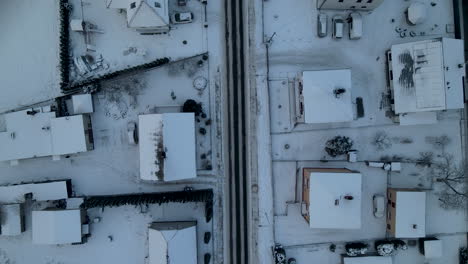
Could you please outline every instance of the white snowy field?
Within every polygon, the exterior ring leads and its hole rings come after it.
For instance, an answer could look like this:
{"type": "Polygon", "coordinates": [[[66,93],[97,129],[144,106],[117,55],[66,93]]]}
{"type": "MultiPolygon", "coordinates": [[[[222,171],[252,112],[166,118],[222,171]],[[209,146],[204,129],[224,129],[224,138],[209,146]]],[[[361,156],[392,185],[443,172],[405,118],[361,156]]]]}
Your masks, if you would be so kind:
{"type": "MultiPolygon", "coordinates": [[[[442,258],[429,261],[432,263],[456,263],[459,246],[466,246],[466,233],[468,229],[467,210],[448,210],[441,208],[438,198],[439,185],[433,183],[431,169],[411,163],[403,163],[401,172],[397,173],[367,167],[363,161],[375,161],[389,157],[399,157],[412,160],[420,158],[422,153],[433,153],[435,158],[443,152],[452,155],[455,163],[460,163],[464,158],[463,120],[461,111],[449,111],[438,114],[438,123],[434,125],[408,126],[396,126],[386,115],[389,103],[382,97],[387,91],[385,52],[394,44],[440,37],[453,37],[452,33],[446,31],[447,26],[453,26],[453,9],[451,1],[437,1],[435,7],[429,4],[436,1],[423,0],[428,6],[428,19],[422,25],[410,27],[406,24],[404,12],[412,1],[386,1],[377,9],[369,13],[362,13],[364,34],[360,40],[348,40],[348,28],[346,24],[344,39],[338,40],[331,39],[331,18],[336,15],[347,17],[350,11],[321,11],[328,15],[328,36],[320,39],[317,35],[317,10],[315,0],[298,0],[286,7],[283,1],[263,1],[263,27],[256,27],[257,34],[269,41],[269,66],[268,97],[269,109],[260,107],[261,111],[270,111],[270,127],[259,127],[260,131],[271,131],[271,157],[272,161],[274,229],[275,242],[284,245],[288,257],[294,257],[301,263],[311,262],[336,264],[341,262],[345,242],[362,240],[371,243],[376,239],[386,238],[386,219],[376,219],[372,213],[372,195],[385,194],[388,187],[428,189],[427,200],[426,233],[437,235],[444,242],[444,254],[442,258]],[[310,229],[301,214],[302,181],[301,172],[302,167],[347,168],[360,171],[363,176],[361,229],[352,231],[318,231],[310,229]],[[352,75],[352,98],[363,97],[365,116],[348,123],[323,124],[313,125],[294,123],[294,83],[301,71],[350,68],[352,75]],[[347,163],[345,157],[331,158],[324,150],[325,142],[337,135],[349,136],[354,142],[354,149],[358,149],[358,163],[347,163]],[[430,143],[430,138],[444,136],[450,137],[450,143],[442,150],[430,143]],[[380,148],[374,141],[379,134],[385,136],[390,144],[380,148]],[[408,35],[403,38],[396,32],[397,28],[407,29],[408,35]],[[328,250],[330,243],[338,244],[335,253],[328,250]],[[410,38],[409,31],[414,31],[418,36],[410,38]],[[319,160],[329,160],[325,164],[319,160]]],[[[416,247],[412,248],[393,258],[393,264],[427,263],[416,247]]],[[[265,85],[266,69],[265,50],[257,38],[257,86],[265,85]]],[[[259,146],[259,152],[267,151],[267,146],[259,146]]],[[[264,207],[262,212],[268,213],[268,208],[264,207]]],[[[261,166],[260,171],[269,171],[261,166]]]]}
{"type": "Polygon", "coordinates": [[[201,264],[205,253],[212,254],[213,246],[213,236],[209,244],[204,244],[203,237],[205,232],[212,232],[213,221],[206,223],[203,203],[193,203],[187,204],[172,203],[160,205],[149,205],[148,210],[142,213],[141,207],[128,206],[100,209],[88,209],[88,215],[91,221],[91,235],[86,244],[78,245],[64,245],[60,246],[38,245],[32,244],[31,218],[30,212],[26,214],[26,231],[19,236],[9,238],[0,237],[1,248],[0,253],[0,264],[28,264],[32,263],[43,264],[71,264],[94,263],[120,263],[124,264],[135,263],[148,263],[148,227],[152,222],[161,221],[197,221],[198,260],[201,264]],[[100,218],[100,222],[96,223],[92,222],[96,218],[100,218]],[[112,242],[108,237],[112,237],[112,242]]]}
{"type": "Polygon", "coordinates": [[[1,93],[0,100],[0,113],[23,106],[47,100],[60,94],[59,83],[58,60],[58,5],[56,0],[44,0],[40,1],[30,0],[5,0],[1,2],[0,19],[0,38],[2,42],[0,46],[0,89],[1,93]]]}

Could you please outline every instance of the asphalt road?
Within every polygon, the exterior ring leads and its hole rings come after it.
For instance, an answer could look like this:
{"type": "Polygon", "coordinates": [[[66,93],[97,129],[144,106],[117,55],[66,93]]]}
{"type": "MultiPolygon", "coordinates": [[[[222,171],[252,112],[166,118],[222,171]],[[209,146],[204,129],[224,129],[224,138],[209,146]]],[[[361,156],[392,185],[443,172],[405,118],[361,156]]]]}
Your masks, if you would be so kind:
{"type": "Polygon", "coordinates": [[[246,90],[244,37],[243,10],[244,0],[225,0],[226,29],[227,93],[228,133],[228,144],[227,148],[228,152],[228,186],[229,191],[228,196],[228,233],[226,234],[228,243],[228,263],[235,264],[243,264],[249,262],[249,242],[248,244],[249,231],[247,183],[248,183],[247,162],[247,130],[246,126],[247,114],[246,107],[247,95],[246,90]]]}

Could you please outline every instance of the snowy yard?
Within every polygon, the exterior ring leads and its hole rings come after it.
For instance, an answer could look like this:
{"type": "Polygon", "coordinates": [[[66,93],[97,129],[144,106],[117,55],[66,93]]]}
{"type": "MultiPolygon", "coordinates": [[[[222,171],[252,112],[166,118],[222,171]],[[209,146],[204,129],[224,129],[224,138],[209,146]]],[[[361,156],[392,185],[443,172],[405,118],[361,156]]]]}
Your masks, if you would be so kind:
{"type": "MultiPolygon", "coordinates": [[[[389,106],[384,96],[387,92],[385,52],[394,44],[439,37],[453,37],[452,33],[445,30],[453,24],[452,2],[448,1],[431,1],[438,3],[428,9],[430,19],[421,25],[409,27],[405,20],[404,12],[411,2],[387,1],[371,13],[363,13],[363,37],[358,40],[348,40],[347,29],[342,40],[331,39],[331,18],[335,15],[348,16],[349,11],[323,11],[328,17],[328,36],[320,39],[317,35],[317,16],[316,1],[299,0],[287,9],[281,1],[264,1],[264,39],[269,41],[269,83],[270,125],[272,140],[273,181],[275,242],[285,246],[288,258],[293,257],[300,263],[314,262],[335,264],[341,262],[345,242],[362,240],[369,243],[386,237],[386,219],[374,217],[372,199],[374,194],[386,194],[387,187],[406,188],[419,188],[427,190],[426,232],[442,238],[444,245],[444,257],[430,261],[430,263],[456,263],[459,246],[466,246],[467,211],[462,209],[452,210],[443,209],[438,199],[440,185],[433,183],[431,167],[417,165],[415,160],[422,160],[424,155],[429,155],[438,161],[443,152],[452,155],[455,163],[460,163],[464,158],[461,111],[439,112],[437,125],[399,126],[386,116],[389,106]],[[324,168],[346,168],[359,171],[362,175],[362,228],[357,230],[335,230],[327,231],[310,229],[301,212],[302,186],[302,171],[303,167],[324,168]],[[322,70],[350,68],[352,77],[352,102],[358,97],[363,97],[365,116],[348,123],[320,124],[298,124],[295,120],[295,98],[294,89],[300,73],[307,70],[322,70]],[[333,158],[324,151],[326,141],[338,135],[351,138],[357,151],[357,163],[348,163],[345,156],[333,158]],[[404,160],[401,172],[388,172],[381,169],[368,167],[364,161],[378,161],[390,158],[404,160]],[[431,139],[445,135],[451,140],[443,149],[431,143],[431,139]],[[415,37],[401,37],[395,28],[402,28],[417,33],[415,37]],[[337,245],[336,252],[329,252],[330,242],[337,245]],[[380,143],[379,138],[385,138],[385,144],[380,143]]],[[[394,264],[426,263],[415,246],[392,259],[394,264]]],[[[260,74],[259,79],[267,77],[260,74]]],[[[266,72],[263,67],[259,72],[266,72]]]]}
{"type": "Polygon", "coordinates": [[[2,8],[0,12],[0,34],[2,41],[0,52],[0,69],[1,73],[0,78],[2,93],[0,97],[0,113],[20,107],[47,100],[60,94],[58,70],[58,6],[56,0],[45,0],[41,1],[27,0],[19,1],[7,0],[2,2],[2,8]]]}

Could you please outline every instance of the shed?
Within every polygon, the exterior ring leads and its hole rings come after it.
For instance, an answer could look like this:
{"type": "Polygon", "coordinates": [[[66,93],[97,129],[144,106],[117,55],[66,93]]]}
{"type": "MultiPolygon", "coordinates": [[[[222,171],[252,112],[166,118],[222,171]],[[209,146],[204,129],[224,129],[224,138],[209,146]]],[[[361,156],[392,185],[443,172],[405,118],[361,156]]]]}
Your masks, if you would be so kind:
{"type": "Polygon", "coordinates": [[[156,181],[158,180],[171,181],[195,178],[197,176],[196,171],[196,162],[195,123],[194,113],[168,113],[164,114],[139,115],[139,135],[140,169],[140,178],[144,180],[156,181]]]}
{"type": "Polygon", "coordinates": [[[73,95],[71,99],[73,114],[86,114],[93,113],[94,111],[92,96],[91,94],[80,94],[78,95],[73,95]]]}
{"type": "Polygon", "coordinates": [[[420,238],[419,241],[419,247],[420,253],[424,255],[426,259],[429,259],[442,257],[443,253],[443,248],[442,241],[434,237],[428,237],[426,238],[420,238]]]}
{"type": "Polygon", "coordinates": [[[0,186],[0,204],[24,203],[26,199],[25,195],[30,195],[32,200],[37,201],[48,201],[66,199],[71,195],[71,180],[58,180],[54,181],[31,183],[8,185],[0,186]]]}
{"type": "Polygon", "coordinates": [[[5,204],[0,206],[0,214],[1,232],[0,232],[2,236],[13,236],[20,235],[25,230],[24,215],[24,211],[23,204],[5,204]]]}
{"type": "Polygon", "coordinates": [[[345,169],[315,168],[303,168],[303,182],[302,201],[305,206],[303,213],[304,217],[309,223],[310,228],[323,229],[357,229],[361,228],[362,181],[362,177],[360,173],[345,169]]]}
{"type": "Polygon", "coordinates": [[[82,227],[83,213],[80,209],[66,210],[45,209],[47,210],[36,211],[32,211],[32,239],[34,244],[47,244],[51,245],[81,243],[82,241],[82,227]]]}
{"type": "Polygon", "coordinates": [[[387,230],[389,234],[397,238],[414,238],[425,237],[426,233],[425,229],[426,225],[425,223],[426,211],[426,192],[415,189],[401,189],[389,188],[387,192],[388,200],[389,200],[388,204],[387,230]]]}
{"type": "Polygon", "coordinates": [[[156,222],[151,224],[149,228],[148,238],[149,242],[149,264],[198,264],[197,249],[197,235],[196,222],[190,221],[188,222],[156,222]]]}
{"type": "Polygon", "coordinates": [[[392,264],[392,258],[388,256],[364,256],[362,257],[344,257],[343,260],[343,264],[392,264]]]}
{"type": "Polygon", "coordinates": [[[296,97],[298,108],[298,121],[312,124],[319,123],[324,123],[347,122],[353,121],[354,115],[352,100],[352,96],[351,69],[340,69],[338,70],[329,70],[307,71],[303,72],[302,76],[302,80],[296,92],[296,97]]]}

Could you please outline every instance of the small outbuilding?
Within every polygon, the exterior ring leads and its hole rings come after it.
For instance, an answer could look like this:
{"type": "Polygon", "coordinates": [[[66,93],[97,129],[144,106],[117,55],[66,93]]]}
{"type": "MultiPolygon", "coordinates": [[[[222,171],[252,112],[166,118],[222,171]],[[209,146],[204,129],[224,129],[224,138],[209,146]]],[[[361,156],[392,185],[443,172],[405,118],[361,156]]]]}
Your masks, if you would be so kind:
{"type": "Polygon", "coordinates": [[[321,123],[349,122],[354,120],[354,115],[352,99],[351,69],[341,69],[337,70],[303,71],[301,80],[296,87],[296,118],[297,122],[302,123],[314,124],[321,123]]]}
{"type": "Polygon", "coordinates": [[[46,244],[50,245],[67,244],[78,244],[83,242],[83,236],[82,225],[86,216],[83,211],[79,209],[66,210],[46,209],[47,210],[32,211],[32,239],[34,244],[46,244]]]}
{"type": "Polygon", "coordinates": [[[172,181],[197,178],[196,167],[195,117],[193,113],[167,113],[165,114],[151,114],[139,116],[139,135],[140,169],[140,178],[144,180],[153,181],[172,181]]]}
{"type": "Polygon", "coordinates": [[[23,204],[4,204],[0,206],[0,234],[3,236],[16,236],[21,234],[25,230],[24,213],[24,209],[23,204]]]}
{"type": "Polygon", "coordinates": [[[443,254],[443,248],[442,241],[434,237],[428,237],[424,238],[420,238],[419,241],[419,250],[421,254],[425,256],[426,259],[440,258],[443,254]]]}
{"type": "Polygon", "coordinates": [[[149,242],[149,264],[198,264],[197,243],[197,223],[193,221],[187,222],[156,222],[151,224],[149,228],[148,238],[149,242]]]}
{"type": "Polygon", "coordinates": [[[387,191],[387,199],[388,197],[387,210],[388,215],[387,218],[387,232],[392,236],[396,238],[416,238],[425,237],[426,233],[425,229],[426,227],[425,221],[426,215],[426,193],[423,191],[415,189],[403,189],[389,188],[387,191]]]}
{"type": "Polygon", "coordinates": [[[389,256],[363,256],[361,257],[344,257],[343,260],[343,264],[392,264],[392,258],[389,256]]]}
{"type": "Polygon", "coordinates": [[[303,168],[302,195],[302,202],[303,204],[302,213],[311,228],[320,229],[361,229],[361,223],[362,185],[362,177],[360,173],[346,169],[318,168],[303,168]]]}

